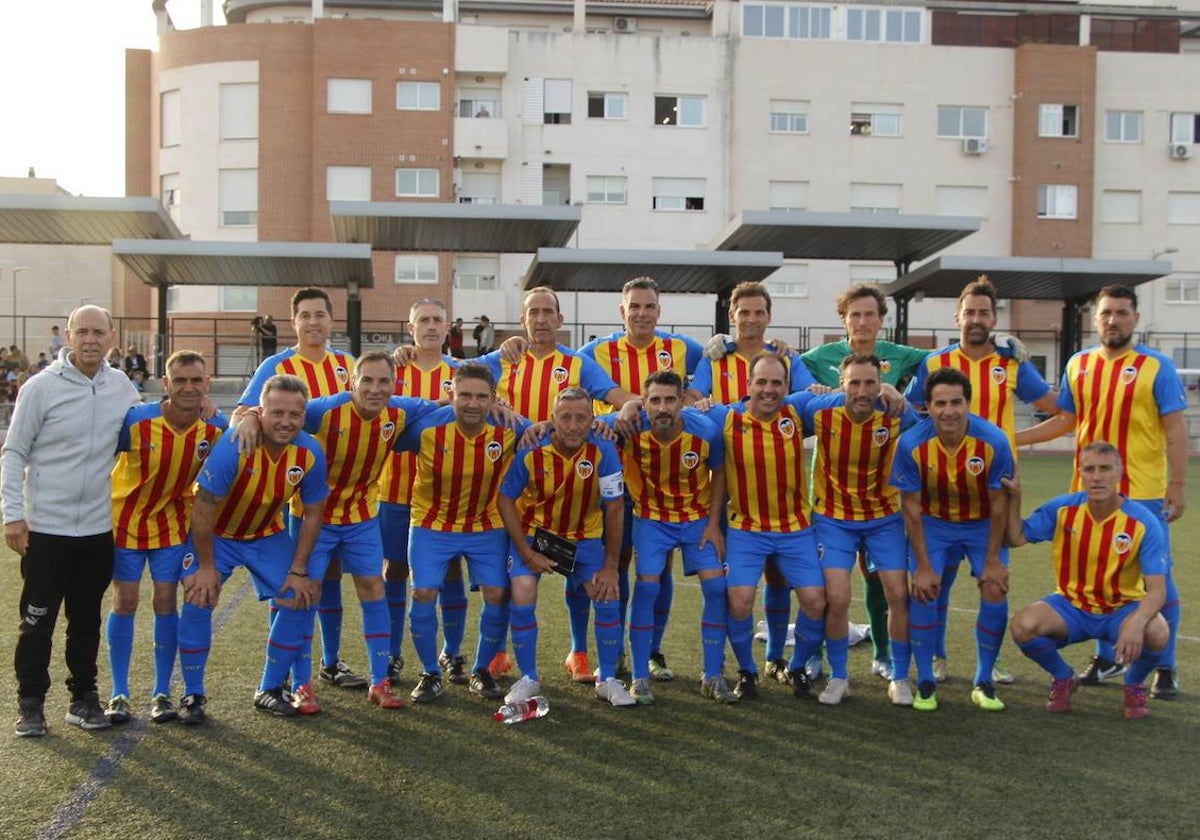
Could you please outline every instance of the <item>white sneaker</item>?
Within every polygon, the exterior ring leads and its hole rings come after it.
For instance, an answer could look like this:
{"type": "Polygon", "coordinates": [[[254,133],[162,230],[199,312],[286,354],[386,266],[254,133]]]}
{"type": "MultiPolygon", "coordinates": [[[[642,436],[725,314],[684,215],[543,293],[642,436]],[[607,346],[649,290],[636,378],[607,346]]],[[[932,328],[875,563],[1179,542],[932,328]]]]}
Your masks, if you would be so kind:
{"type": "Polygon", "coordinates": [[[830,677],[828,680],[826,686],[818,698],[818,702],[825,705],[839,705],[846,697],[850,696],[849,684],[847,679],[830,677]]]}
{"type": "Polygon", "coordinates": [[[892,679],[892,665],[890,660],[877,659],[873,661],[871,671],[872,675],[878,676],[889,681],[892,679]]]}
{"type": "Polygon", "coordinates": [[[610,678],[602,682],[598,682],[595,687],[595,692],[598,699],[605,701],[616,707],[632,706],[638,703],[628,691],[623,683],[615,678],[610,678]]]}
{"type": "Polygon", "coordinates": [[[650,680],[646,678],[632,680],[630,692],[636,703],[641,704],[652,704],[654,701],[650,680]]]}
{"type": "Polygon", "coordinates": [[[504,697],[504,703],[509,704],[525,701],[541,693],[539,681],[533,679],[526,675],[521,677],[517,682],[513,684],[508,692],[504,697]]]}
{"type": "Polygon", "coordinates": [[[894,706],[913,706],[913,696],[910,682],[906,679],[900,679],[890,681],[888,692],[888,696],[894,706]]]}

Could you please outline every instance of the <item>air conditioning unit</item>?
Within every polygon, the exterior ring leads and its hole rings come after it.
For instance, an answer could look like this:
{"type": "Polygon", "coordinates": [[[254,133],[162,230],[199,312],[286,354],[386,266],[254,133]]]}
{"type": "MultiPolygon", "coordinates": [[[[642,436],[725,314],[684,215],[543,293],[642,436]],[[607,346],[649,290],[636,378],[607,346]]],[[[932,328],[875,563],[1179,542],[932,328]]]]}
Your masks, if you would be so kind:
{"type": "Polygon", "coordinates": [[[613,31],[617,33],[633,33],[637,31],[637,22],[636,18],[628,17],[615,17],[613,23],[613,31]]]}
{"type": "Polygon", "coordinates": [[[987,152],[988,146],[988,142],[986,138],[971,137],[963,139],[963,150],[964,154],[973,155],[981,155],[987,152]]]}
{"type": "Polygon", "coordinates": [[[1181,143],[1171,143],[1169,146],[1169,154],[1172,159],[1179,160],[1183,160],[1191,158],[1193,153],[1191,144],[1181,143]]]}

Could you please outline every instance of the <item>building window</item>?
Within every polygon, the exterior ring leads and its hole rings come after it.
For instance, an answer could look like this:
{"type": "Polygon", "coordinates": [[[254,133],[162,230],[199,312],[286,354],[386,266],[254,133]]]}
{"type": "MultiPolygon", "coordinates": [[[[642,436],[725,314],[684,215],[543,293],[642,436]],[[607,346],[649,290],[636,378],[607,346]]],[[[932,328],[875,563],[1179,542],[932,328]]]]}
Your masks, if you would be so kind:
{"type": "Polygon", "coordinates": [[[258,135],[258,83],[239,83],[237,84],[220,84],[219,89],[219,106],[220,140],[256,139],[258,135]]]}
{"type": "Polygon", "coordinates": [[[371,168],[356,166],[327,166],[326,171],[326,200],[331,201],[371,201],[371,168]]]}
{"type": "Polygon", "coordinates": [[[179,90],[164,91],[160,96],[161,118],[160,116],[161,147],[165,148],[179,145],[181,141],[181,102],[179,90]]]}
{"type": "Polygon", "coordinates": [[[808,101],[770,100],[770,133],[789,133],[808,134],[808,101]]]}
{"type": "Polygon", "coordinates": [[[457,202],[467,204],[499,204],[501,193],[501,175],[497,172],[465,172],[462,176],[462,183],[458,186],[457,197],[457,202]]]}
{"type": "Polygon", "coordinates": [[[1167,224],[1175,224],[1200,225],[1200,192],[1168,192],[1167,201],[1167,224]]]}
{"type": "Polygon", "coordinates": [[[691,96],[655,95],[655,124],[665,126],[694,127],[703,127],[705,123],[705,109],[706,101],[704,96],[691,96]]]}
{"type": "Polygon", "coordinates": [[[489,118],[501,116],[500,107],[500,91],[492,89],[462,89],[459,94],[458,116],[464,118],[489,118]]]}
{"type": "Polygon", "coordinates": [[[431,168],[397,168],[396,173],[396,195],[403,197],[439,197],[439,170],[431,168]]]}
{"type": "Polygon", "coordinates": [[[943,138],[987,138],[987,108],[981,107],[953,106],[938,106],[937,136],[943,138]]]}
{"type": "Polygon", "coordinates": [[[936,185],[935,190],[935,214],[942,216],[954,216],[982,218],[986,216],[987,202],[987,186],[936,185]]]}
{"type": "Polygon", "coordinates": [[[493,291],[498,290],[499,260],[495,257],[458,257],[456,261],[455,280],[455,289],[478,291],[493,291]]]}
{"type": "Polygon", "coordinates": [[[438,282],[438,255],[422,254],[397,254],[395,261],[395,284],[432,284],[438,282]]]}
{"type": "Polygon", "coordinates": [[[588,92],[588,117],[594,119],[627,120],[627,109],[628,95],[624,93],[588,92]]]}
{"type": "Polygon", "coordinates": [[[258,288],[253,286],[219,286],[218,291],[218,306],[220,312],[256,312],[258,308],[258,288]]]}
{"type": "Polygon", "coordinates": [[[702,211],[704,207],[705,180],[686,178],[652,178],[652,209],[676,212],[687,211],[702,211]]]}
{"type": "Polygon", "coordinates": [[[1105,118],[1105,141],[1113,143],[1140,143],[1142,139],[1142,113],[1138,111],[1107,111],[1105,118]]]}
{"type": "Polygon", "coordinates": [[[1190,113],[1172,113],[1170,121],[1171,143],[1195,144],[1200,136],[1200,114],[1190,113]]]}
{"type": "Polygon", "coordinates": [[[1039,218],[1058,219],[1077,219],[1077,187],[1073,185],[1039,185],[1037,214],[1039,218]]]}
{"type": "Polygon", "coordinates": [[[397,82],[397,110],[424,110],[435,111],[440,109],[440,102],[441,84],[436,82],[397,82]]]}
{"type": "Polygon", "coordinates": [[[181,211],[181,200],[180,177],[178,173],[160,175],[160,200],[170,216],[178,225],[180,221],[181,211]]]}
{"type": "Polygon", "coordinates": [[[572,111],[572,81],[568,79],[552,79],[546,78],[543,85],[543,124],[570,124],[572,111]]]}
{"type": "Polygon", "coordinates": [[[589,203],[606,204],[625,204],[627,200],[627,179],[623,176],[587,176],[587,199],[589,203]]]}
{"type": "Polygon", "coordinates": [[[798,211],[805,211],[807,204],[807,198],[808,182],[794,181],[769,181],[769,210],[798,211]]]}
{"type": "Polygon", "coordinates": [[[1128,224],[1137,224],[1141,222],[1141,191],[1104,190],[1101,197],[1101,221],[1105,223],[1128,224]]]}
{"type": "Polygon", "coordinates": [[[850,183],[850,211],[860,213],[895,214],[900,213],[902,189],[900,184],[863,183],[850,183]]]}
{"type": "Polygon", "coordinates": [[[832,8],[827,6],[783,4],[743,4],[742,25],[742,36],[755,37],[801,39],[829,39],[831,35],[832,8]]]}
{"type": "Polygon", "coordinates": [[[1073,138],[1078,136],[1078,107],[1074,105],[1054,104],[1041,104],[1039,111],[1039,136],[1051,138],[1073,138]]]}
{"type": "Polygon", "coordinates": [[[346,79],[332,78],[327,80],[327,114],[372,114],[372,81],[368,79],[346,79]]]}
{"type": "Polygon", "coordinates": [[[1165,284],[1166,288],[1165,297],[1166,301],[1175,303],[1200,304],[1200,274],[1178,274],[1167,276],[1165,284]]]}
{"type": "Polygon", "coordinates": [[[809,293],[807,281],[802,279],[768,279],[764,282],[772,298],[807,298],[809,293]]]}
{"type": "Polygon", "coordinates": [[[850,41],[905,43],[920,43],[921,36],[922,13],[916,10],[865,8],[856,7],[847,9],[846,25],[846,38],[850,41]]]}
{"type": "Polygon", "coordinates": [[[220,226],[229,227],[243,227],[257,225],[258,209],[258,169],[225,169],[218,172],[220,226]]]}
{"type": "Polygon", "coordinates": [[[849,133],[856,136],[871,136],[898,137],[902,135],[902,110],[900,105],[857,103],[852,103],[849,133]]]}

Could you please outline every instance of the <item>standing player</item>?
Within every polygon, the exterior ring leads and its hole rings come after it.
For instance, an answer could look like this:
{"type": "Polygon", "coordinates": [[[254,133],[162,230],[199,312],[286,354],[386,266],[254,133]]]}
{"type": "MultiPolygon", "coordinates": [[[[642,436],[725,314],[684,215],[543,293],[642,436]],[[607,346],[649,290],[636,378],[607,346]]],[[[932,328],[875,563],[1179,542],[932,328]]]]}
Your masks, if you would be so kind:
{"type": "Polygon", "coordinates": [[[451,405],[424,417],[405,431],[401,446],[417,453],[417,472],[412,496],[409,559],[413,581],[413,601],[410,613],[411,639],[425,669],[411,695],[413,702],[431,703],[443,693],[437,642],[436,596],[445,579],[448,562],[461,555],[466,558],[471,585],[481,587],[484,603],[479,622],[479,638],[469,686],[471,693],[495,700],[503,694],[486,667],[500,647],[508,625],[507,537],[496,505],[500,484],[513,458],[516,443],[526,424],[515,430],[496,425],[488,418],[496,404],[495,382],[489,367],[468,361],[454,371],[451,405]]]}
{"type": "MultiPolygon", "coordinates": [[[[1120,485],[1121,493],[1160,514],[1165,523],[1175,522],[1184,512],[1188,440],[1185,418],[1186,394],[1173,362],[1165,354],[1132,341],[1139,318],[1135,291],[1113,284],[1098,292],[1094,318],[1100,345],[1075,354],[1066,364],[1059,396],[1062,413],[1018,435],[1021,444],[1043,441],[1075,429],[1078,450],[1071,490],[1083,489],[1079,453],[1091,441],[1108,440],[1117,448],[1126,470],[1120,485]]],[[[1179,594],[1173,579],[1168,535],[1165,605],[1161,609],[1172,633],[1151,687],[1151,697],[1165,699],[1178,695],[1175,649],[1180,617],[1179,594]]],[[[1081,676],[1084,684],[1094,684],[1122,673],[1125,666],[1117,662],[1111,643],[1100,639],[1096,656],[1081,676]]]]}
{"type": "Polygon", "coordinates": [[[624,491],[620,458],[613,444],[590,433],[593,420],[590,395],[581,388],[569,388],[558,393],[552,415],[550,435],[530,448],[518,451],[502,485],[497,507],[509,537],[508,569],[511,591],[510,621],[514,653],[523,676],[505,696],[505,703],[521,702],[541,693],[537,659],[538,626],[535,611],[540,575],[558,570],[555,563],[537,548],[536,538],[539,530],[575,545],[574,570],[566,574],[572,587],[586,592],[594,603],[599,672],[596,688],[597,697],[618,707],[636,702],[615,676],[620,636],[617,574],[624,514],[624,491]]]}
{"type": "MultiPolygon", "coordinates": [[[[812,471],[812,516],[824,578],[827,604],[824,635],[832,675],[818,700],[834,706],[850,693],[847,670],[850,590],[849,576],[857,555],[869,555],[886,592],[889,637],[892,648],[887,670],[890,681],[887,693],[895,705],[912,705],[912,695],[908,677],[910,650],[908,634],[908,583],[904,525],[898,491],[887,483],[899,435],[918,421],[910,406],[901,417],[889,416],[878,403],[882,385],[880,360],[871,354],[852,353],[841,361],[840,393],[814,397],[801,411],[805,429],[815,435],[812,471]]],[[[872,672],[879,673],[877,661],[872,672]]]]}
{"type": "Polygon", "coordinates": [[[192,514],[192,534],[197,561],[182,570],[186,598],[179,624],[180,660],[185,686],[178,714],[181,724],[196,725],[206,718],[205,674],[212,633],[212,617],[223,583],[237,566],[245,566],[254,580],[260,600],[272,599],[277,613],[270,626],[263,677],[253,702],[256,708],[284,718],[298,714],[283,689],[288,673],[302,650],[302,638],[320,582],[309,577],[309,558],[321,528],[322,503],[328,494],[324,456],[318,444],[303,429],[308,387],[296,376],[280,375],[269,378],[261,390],[261,444],[248,454],[241,454],[232,432],[227,432],[213,448],[199,479],[192,514]],[[299,538],[294,541],[283,525],[283,508],[297,493],[304,506],[299,538]]]}
{"type": "Polygon", "coordinates": [[[970,700],[985,711],[1003,711],[1004,705],[994,692],[993,673],[1007,622],[1008,556],[1002,545],[1006,526],[1008,498],[1000,480],[1013,474],[1014,464],[1007,437],[1000,428],[969,412],[973,384],[965,373],[951,366],[936,370],[925,379],[925,399],[930,416],[900,436],[890,481],[902,494],[902,508],[912,556],[912,598],[909,605],[911,643],[918,670],[918,694],[912,706],[919,711],[934,711],[937,707],[933,661],[938,622],[937,602],[947,568],[966,555],[979,586],[981,600],[976,627],[977,666],[970,700]]]}
{"type": "MultiPolygon", "coordinates": [[[[295,375],[305,382],[311,398],[323,397],[349,390],[354,368],[354,356],[328,347],[333,324],[332,302],[325,290],[309,287],[298,290],[291,299],[292,325],[297,337],[297,344],[264,360],[248,384],[233,415],[238,437],[246,450],[257,444],[257,422],[254,413],[246,414],[245,410],[258,404],[261,390],[268,379],[277,374],[295,375]],[[244,415],[247,422],[240,422],[244,415]]],[[[343,688],[358,689],[366,687],[368,680],[350,670],[339,658],[342,621],[341,567],[336,557],[325,574],[327,582],[322,586],[319,610],[323,648],[323,665],[320,674],[323,679],[343,688]]],[[[311,637],[305,639],[306,649],[299,661],[302,671],[294,675],[294,685],[307,684],[311,677],[311,637]]]]}
{"type": "Polygon", "coordinates": [[[184,565],[194,563],[195,555],[189,533],[193,485],[212,448],[228,424],[220,414],[206,422],[199,415],[211,381],[202,355],[184,350],[173,353],[166,361],[167,374],[162,381],[167,398],[159,403],[137,406],[129,410],[118,438],[119,458],[111,476],[115,550],[112,605],[105,628],[114,687],[107,714],[114,724],[129,722],[131,715],[129,676],[141,576],[148,563],[153,584],[155,682],[151,694],[151,721],[158,723],[174,720],[177,714],[169,695],[177,648],[178,617],[176,592],[184,565]]]}
{"type": "Polygon", "coordinates": [[[703,599],[700,626],[703,660],[701,692],[721,702],[735,702],[740,696],[730,690],[723,676],[728,616],[721,515],[725,502],[724,444],[720,428],[700,413],[683,407],[683,379],[673,371],[663,369],[648,376],[642,389],[645,417],[637,418],[638,431],[623,440],[623,455],[633,514],[632,539],[637,558],[630,631],[633,673],[632,695],[639,703],[652,703],[652,634],[656,629],[655,612],[658,592],[670,552],[678,548],[682,553],[685,574],[698,576],[703,599]]]}
{"type": "Polygon", "coordinates": [[[1155,511],[1122,497],[1118,489],[1124,470],[1118,450],[1105,441],[1094,441],[1083,446],[1078,455],[1078,477],[1084,486],[1082,491],[1058,497],[1039,507],[1029,519],[1021,522],[1019,487],[1015,480],[1006,483],[1011,493],[1007,540],[1012,546],[1053,540],[1057,592],[1016,613],[1011,622],[1012,637],[1024,654],[1050,672],[1052,680],[1047,709],[1054,714],[1071,711],[1071,695],[1080,683],[1057,649],[1085,639],[1103,639],[1114,647],[1117,661],[1126,664],[1123,710],[1125,718],[1142,718],[1148,714],[1144,681],[1160,660],[1170,634],[1166,622],[1158,613],[1165,601],[1166,541],[1155,511]]]}

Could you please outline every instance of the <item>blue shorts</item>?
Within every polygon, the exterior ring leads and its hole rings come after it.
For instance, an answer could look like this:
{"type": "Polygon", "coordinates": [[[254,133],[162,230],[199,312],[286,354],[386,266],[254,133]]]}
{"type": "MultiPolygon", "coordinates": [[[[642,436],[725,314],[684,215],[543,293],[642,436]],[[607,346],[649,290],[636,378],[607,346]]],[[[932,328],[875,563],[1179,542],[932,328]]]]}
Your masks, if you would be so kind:
{"type": "Polygon", "coordinates": [[[113,580],[121,582],[135,583],[140,581],[146,564],[149,564],[151,578],[154,582],[171,583],[178,583],[182,575],[182,570],[189,556],[194,563],[195,558],[193,545],[189,537],[183,544],[156,549],[128,549],[117,547],[114,553],[113,580]]]}
{"type": "MultiPolygon", "coordinates": [[[[927,551],[935,574],[942,576],[947,568],[957,567],[964,556],[969,560],[972,576],[978,578],[982,574],[986,559],[988,537],[990,524],[988,520],[957,523],[922,515],[921,519],[923,524],[927,551]]],[[[1007,568],[1009,564],[1009,549],[1003,545],[999,552],[1000,562],[1007,568]]],[[[913,574],[916,570],[916,559],[910,552],[909,569],[913,574]]]]}
{"type": "MultiPolygon", "coordinates": [[[[214,561],[224,583],[238,566],[244,566],[251,575],[260,601],[278,597],[290,598],[295,594],[290,588],[280,596],[279,591],[286,579],[294,556],[295,545],[288,531],[284,530],[270,536],[251,540],[235,540],[214,536],[214,561]]],[[[185,558],[181,576],[185,578],[195,573],[198,567],[198,562],[188,563],[185,558]]]]}
{"type": "MultiPolygon", "coordinates": [[[[574,572],[566,578],[570,589],[578,589],[592,580],[595,575],[604,566],[604,541],[598,538],[580,540],[576,542],[576,562],[574,572]]],[[[514,544],[510,542],[507,558],[507,570],[510,578],[541,575],[528,570],[514,544]]],[[[532,537],[526,537],[527,544],[532,545],[532,537]]]]}
{"type": "Polygon", "coordinates": [[[906,571],[908,563],[907,556],[907,545],[902,514],[897,513],[884,518],[866,521],[843,521],[817,514],[813,514],[813,525],[818,543],[818,552],[822,569],[838,569],[849,571],[855,566],[857,552],[862,551],[868,555],[872,571],[906,571]]]}
{"type": "Polygon", "coordinates": [[[407,562],[409,537],[409,528],[411,507],[392,503],[380,503],[379,508],[378,520],[383,550],[383,557],[389,560],[407,562]]]}
{"type": "Polygon", "coordinates": [[[701,571],[714,570],[720,571],[724,568],[712,543],[707,543],[703,549],[698,547],[708,522],[706,517],[696,521],[684,523],[661,522],[643,518],[633,518],[633,544],[636,554],[636,573],[640,575],[659,576],[663,574],[670,552],[677,547],[681,549],[685,575],[691,575],[701,571]]]}
{"type": "Polygon", "coordinates": [[[509,545],[506,531],[502,528],[468,534],[436,531],[412,525],[408,553],[413,589],[441,589],[450,561],[461,555],[467,559],[469,581],[472,587],[484,586],[506,588],[508,584],[507,559],[509,545]]]}
{"type": "Polygon", "coordinates": [[[1091,613],[1078,608],[1062,595],[1057,593],[1041,599],[1047,604],[1063,619],[1067,627],[1067,639],[1060,646],[1098,638],[1113,644],[1117,642],[1122,624],[1138,608],[1140,601],[1135,601],[1125,605],[1110,613],[1091,613]]]}
{"type": "Polygon", "coordinates": [[[309,561],[309,574],[315,579],[322,580],[333,556],[340,558],[343,572],[358,576],[378,576],[382,575],[383,549],[379,525],[373,518],[363,522],[346,525],[323,524],[309,561]]]}
{"type": "Polygon", "coordinates": [[[731,528],[726,537],[727,587],[756,586],[762,577],[766,559],[771,556],[791,588],[824,587],[824,577],[817,554],[817,544],[813,528],[809,527],[795,533],[754,532],[731,528]]]}

